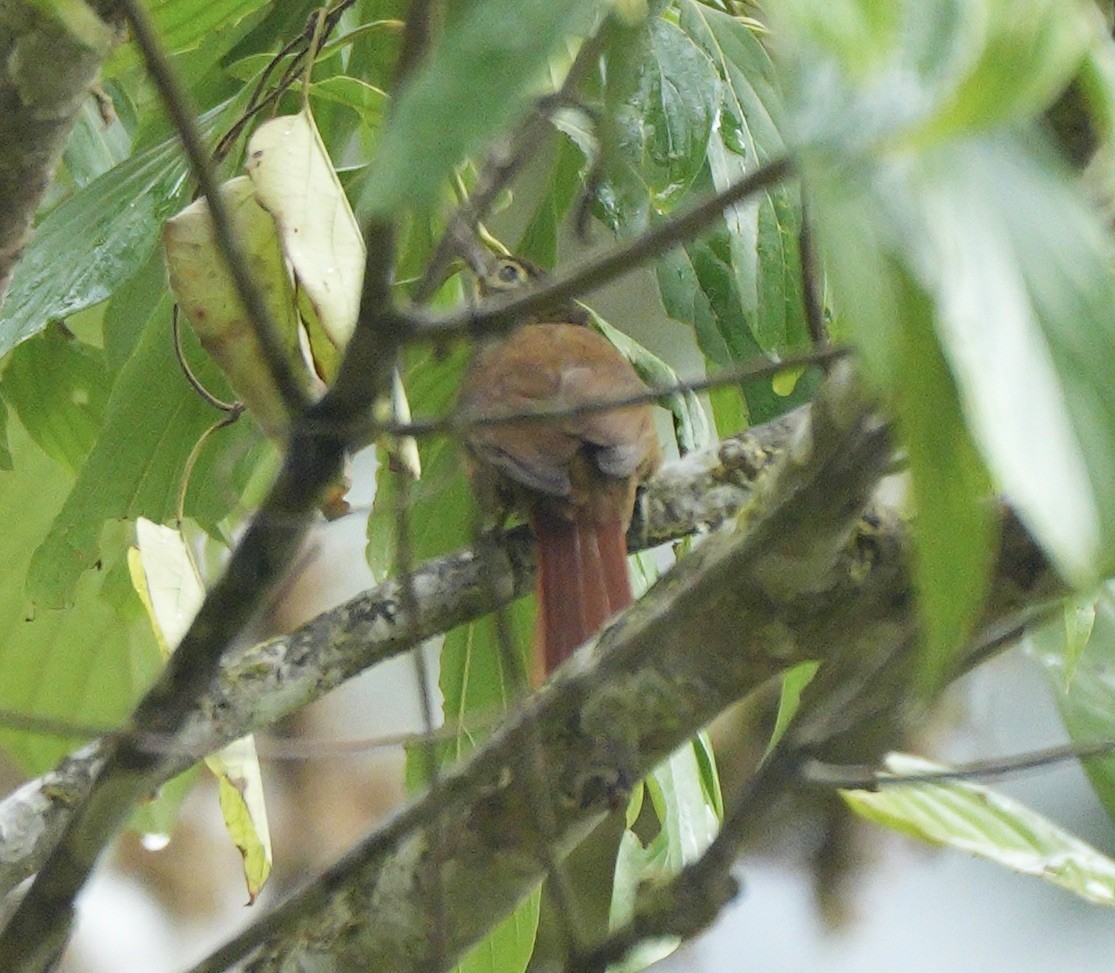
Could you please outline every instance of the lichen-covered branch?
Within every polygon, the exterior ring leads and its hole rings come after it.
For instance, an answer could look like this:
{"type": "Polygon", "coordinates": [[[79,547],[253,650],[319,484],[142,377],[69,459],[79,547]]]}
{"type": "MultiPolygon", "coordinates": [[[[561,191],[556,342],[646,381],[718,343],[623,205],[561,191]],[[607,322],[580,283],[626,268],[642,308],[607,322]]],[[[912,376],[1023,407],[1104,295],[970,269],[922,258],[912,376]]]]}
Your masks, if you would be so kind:
{"type": "Polygon", "coordinates": [[[544,877],[542,845],[560,858],[612,809],[623,804],[632,785],[722,709],[795,661],[826,656],[845,642],[893,644],[895,634],[912,629],[911,609],[899,530],[870,534],[859,528],[859,515],[890,455],[886,432],[866,408],[842,367],[808,421],[801,422],[777,472],[761,490],[741,529],[716,535],[679,563],[636,607],[601,635],[594,654],[582,653],[505,728],[439,784],[311,885],[197,969],[209,973],[223,969],[263,942],[266,949],[247,967],[256,972],[309,967],[327,970],[431,970],[429,901],[421,878],[436,866],[446,917],[443,964],[459,956],[544,877]],[[552,833],[540,834],[531,803],[552,794],[552,833]],[[547,771],[544,789],[535,778],[536,761],[547,771]]]}
{"type": "Polygon", "coordinates": [[[100,68],[117,39],[121,20],[109,3],[98,4],[99,10],[78,2],[64,7],[30,0],[12,0],[0,6],[0,201],[0,305],[13,269],[25,247],[36,210],[45,193],[82,104],[89,95],[100,68]]]}

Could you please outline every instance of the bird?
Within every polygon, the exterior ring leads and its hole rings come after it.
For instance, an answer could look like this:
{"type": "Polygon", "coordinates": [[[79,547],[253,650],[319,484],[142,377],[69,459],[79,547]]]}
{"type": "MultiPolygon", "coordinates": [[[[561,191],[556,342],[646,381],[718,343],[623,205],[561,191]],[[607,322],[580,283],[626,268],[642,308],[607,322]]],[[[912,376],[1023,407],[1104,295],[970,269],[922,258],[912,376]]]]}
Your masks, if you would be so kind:
{"type": "MultiPolygon", "coordinates": [[[[627,565],[626,533],[631,520],[638,487],[660,466],[661,452],[650,403],[637,403],[599,411],[578,411],[548,420],[497,421],[506,418],[556,410],[575,410],[603,400],[636,397],[649,391],[629,361],[590,324],[587,309],[572,302],[529,317],[503,335],[478,342],[461,382],[457,405],[463,425],[467,473],[482,509],[500,517],[517,510],[531,526],[538,567],[536,590],[539,616],[530,679],[535,688],[633,599],[627,565]]],[[[500,257],[479,281],[482,296],[520,289],[545,274],[523,258],[500,257]]]]}

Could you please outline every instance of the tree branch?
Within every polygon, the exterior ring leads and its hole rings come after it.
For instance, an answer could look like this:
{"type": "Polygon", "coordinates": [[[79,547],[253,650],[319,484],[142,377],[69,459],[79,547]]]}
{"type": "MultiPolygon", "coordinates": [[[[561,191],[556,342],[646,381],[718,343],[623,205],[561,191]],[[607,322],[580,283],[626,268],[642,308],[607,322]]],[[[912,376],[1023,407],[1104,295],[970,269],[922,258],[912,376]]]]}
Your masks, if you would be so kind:
{"type": "Polygon", "coordinates": [[[0,307],[14,268],[29,238],[31,225],[82,105],[89,94],[101,66],[119,38],[122,20],[114,4],[100,3],[97,10],[79,3],[60,10],[34,0],[13,0],[0,6],[0,153],[0,296],[0,307]]]}
{"type": "Polygon", "coordinates": [[[550,850],[560,859],[612,809],[623,805],[630,787],[722,709],[789,665],[807,658],[824,658],[855,623],[864,640],[887,640],[913,624],[909,600],[887,597],[896,588],[909,589],[900,552],[882,550],[866,574],[857,517],[890,457],[886,431],[868,413],[845,368],[838,367],[811,419],[796,425],[794,444],[747,518],[747,529],[714,536],[677,564],[638,605],[602,634],[592,654],[581,652],[510,724],[440,781],[438,795],[417,801],[313,883],[196,970],[215,973],[277,934],[262,956],[247,966],[254,973],[277,970],[290,960],[311,965],[327,956],[334,970],[431,970],[426,891],[417,879],[432,835],[443,835],[441,880],[447,912],[446,963],[453,962],[544,877],[531,801],[536,800],[528,737],[536,737],[555,799],[550,850]]]}

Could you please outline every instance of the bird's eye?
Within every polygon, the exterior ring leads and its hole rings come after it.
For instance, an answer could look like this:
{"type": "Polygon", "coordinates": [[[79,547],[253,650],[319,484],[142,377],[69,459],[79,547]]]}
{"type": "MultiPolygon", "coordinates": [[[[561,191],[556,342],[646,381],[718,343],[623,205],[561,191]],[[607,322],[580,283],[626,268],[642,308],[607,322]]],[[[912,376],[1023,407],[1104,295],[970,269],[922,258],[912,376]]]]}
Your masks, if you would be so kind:
{"type": "Polygon", "coordinates": [[[515,263],[507,262],[501,265],[497,273],[498,279],[504,283],[517,283],[522,281],[525,276],[521,267],[515,263]]]}

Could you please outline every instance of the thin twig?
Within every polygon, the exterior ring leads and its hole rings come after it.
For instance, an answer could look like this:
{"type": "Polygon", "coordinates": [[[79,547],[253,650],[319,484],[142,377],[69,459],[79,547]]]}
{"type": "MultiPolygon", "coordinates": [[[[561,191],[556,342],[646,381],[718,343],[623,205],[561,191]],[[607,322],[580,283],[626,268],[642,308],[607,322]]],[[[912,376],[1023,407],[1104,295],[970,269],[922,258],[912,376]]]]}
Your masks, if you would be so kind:
{"type": "Polygon", "coordinates": [[[179,304],[174,304],[172,311],[172,339],[176,359],[188,383],[192,388],[206,403],[223,412],[230,413],[243,408],[242,404],[237,402],[227,403],[208,390],[195,373],[187,360],[182,343],[181,334],[181,318],[179,304]]]}
{"type": "Polygon", "coordinates": [[[807,783],[828,788],[878,790],[892,787],[974,780],[992,780],[1018,773],[1044,768],[1070,760],[1085,760],[1115,753],[1115,740],[1081,743],[1072,743],[1034,750],[1012,756],[967,762],[939,770],[914,773],[901,773],[866,765],[843,765],[814,760],[807,761],[800,770],[800,777],[807,783]]]}
{"type": "Polygon", "coordinates": [[[202,132],[190,104],[189,94],[173,69],[141,0],[120,0],[120,6],[131,27],[144,58],[148,73],[157,87],[178,134],[202,191],[207,199],[213,225],[215,241],[225,261],[238,297],[248,314],[269,371],[289,414],[300,415],[311,402],[297,379],[279,341],[268,305],[250,270],[219,187],[202,132]]]}
{"type": "Polygon", "coordinates": [[[464,333],[481,333],[509,328],[523,318],[581,296],[690,238],[712,225],[727,208],[786,179],[794,171],[789,157],[781,157],[765,164],[719,193],[683,213],[657,224],[642,234],[541,283],[506,296],[501,294],[476,305],[437,315],[414,309],[402,313],[416,335],[430,337],[464,333]]]}
{"type": "Polygon", "coordinates": [[[803,301],[806,323],[814,349],[828,347],[829,337],[825,321],[819,261],[808,210],[803,204],[799,237],[799,254],[803,301]]]}
{"type": "Polygon", "coordinates": [[[429,419],[417,419],[407,423],[389,424],[386,428],[393,435],[419,437],[440,434],[459,435],[472,428],[536,422],[550,422],[630,406],[657,402],[674,394],[699,391],[777,374],[783,371],[834,362],[851,354],[851,348],[831,346],[776,361],[760,358],[723,369],[711,376],[649,386],[646,391],[620,396],[602,396],[589,403],[528,411],[512,412],[498,416],[471,417],[453,413],[429,419]]]}
{"type": "Polygon", "coordinates": [[[444,281],[447,268],[455,255],[469,242],[475,227],[484,220],[492,203],[520,171],[549,132],[549,120],[554,110],[565,103],[599,55],[601,47],[599,32],[583,42],[558,91],[541,99],[535,109],[508,140],[491,153],[483,167],[471,194],[450,217],[446,229],[429,262],[425,274],[415,289],[413,299],[418,305],[426,302],[444,281]]]}

